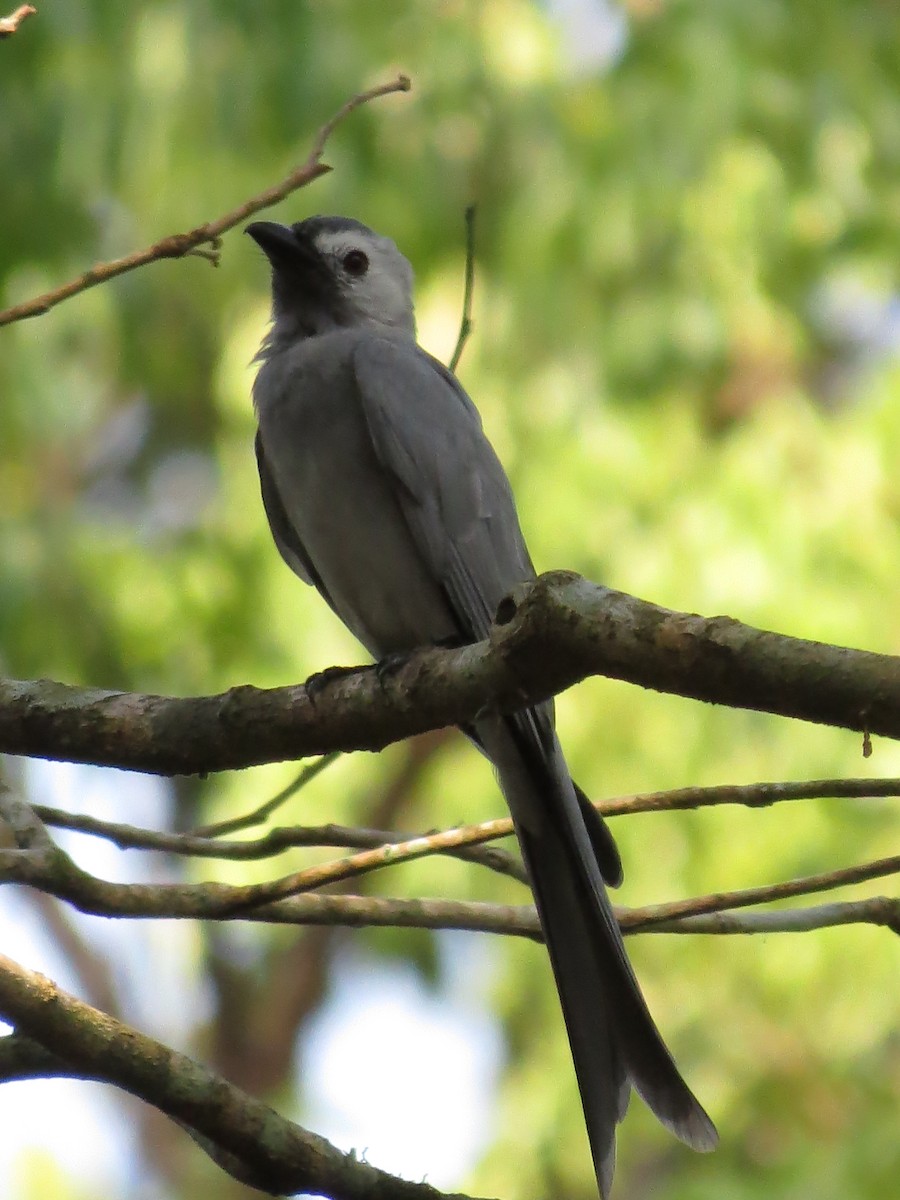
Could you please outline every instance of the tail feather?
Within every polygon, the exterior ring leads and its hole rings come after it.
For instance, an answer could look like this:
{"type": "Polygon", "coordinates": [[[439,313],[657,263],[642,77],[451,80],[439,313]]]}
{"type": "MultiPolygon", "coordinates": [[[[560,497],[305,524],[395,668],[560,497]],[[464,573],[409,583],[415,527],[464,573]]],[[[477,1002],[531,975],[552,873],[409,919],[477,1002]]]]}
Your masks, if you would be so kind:
{"type": "Polygon", "coordinates": [[[583,791],[572,781],[582,815],[604,883],[609,887],[617,887],[621,885],[624,875],[622,862],[612,833],[604,819],[593,806],[583,791]]]}
{"type": "Polygon", "coordinates": [[[556,981],[576,1072],[596,1175],[603,1200],[610,1194],[616,1157],[615,1130],[624,1115],[630,1098],[631,1080],[616,1032],[615,996],[607,984],[595,953],[590,929],[583,918],[583,907],[560,843],[548,846],[542,838],[539,843],[525,828],[517,826],[517,833],[532,887],[556,981]]]}
{"type": "MultiPolygon", "coordinates": [[[[479,723],[479,736],[496,767],[513,818],[535,898],[556,981],[575,1066],[598,1183],[604,1200],[609,1196],[615,1162],[615,1128],[624,1115],[632,1085],[663,1124],[682,1141],[700,1152],[714,1149],[718,1138],[713,1124],[681,1076],[652,1019],[628,959],[598,864],[598,831],[587,825],[582,801],[571,780],[550,722],[540,710],[509,719],[479,723]]],[[[607,850],[604,874],[613,875],[607,850]]]]}

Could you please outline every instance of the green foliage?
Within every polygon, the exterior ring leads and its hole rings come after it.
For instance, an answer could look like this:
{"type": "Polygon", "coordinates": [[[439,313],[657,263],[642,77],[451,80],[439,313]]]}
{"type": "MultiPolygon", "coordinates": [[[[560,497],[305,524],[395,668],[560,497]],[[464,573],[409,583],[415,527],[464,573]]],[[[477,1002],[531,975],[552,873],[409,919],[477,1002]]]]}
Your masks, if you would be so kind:
{"type": "MultiPolygon", "coordinates": [[[[460,371],[511,474],[538,567],[568,567],[669,606],[730,616],[792,634],[890,652],[900,648],[900,366],[897,359],[897,235],[900,224],[900,28],[894,6],[873,0],[628,1],[626,44],[604,69],[574,71],[560,25],[527,0],[300,3],[74,1],[42,11],[1,47],[0,296],[12,304],[107,258],[211,218],[275,181],[306,155],[314,131],[350,94],[403,68],[415,90],[356,113],[334,136],[325,156],[335,171],[273,214],[290,221],[315,211],[351,213],[393,235],[418,269],[422,340],[446,360],[455,341],[462,285],[464,204],[479,203],[475,330],[460,371]]],[[[0,669],[11,675],[185,694],[290,681],[361,654],[323,606],[286,571],[270,544],[254,480],[249,363],[266,324],[266,270],[248,240],[229,234],[217,272],[200,258],[157,264],[71,300],[44,317],[0,330],[0,669]]],[[[620,1194],[636,1196],[887,1200],[900,1172],[897,1136],[896,951],[884,931],[853,929],[751,940],[650,938],[631,943],[650,1001],[686,1072],[720,1124],[724,1145],[712,1159],[680,1154],[635,1104],[622,1136],[620,1194]]],[[[900,751],[882,744],[864,765],[856,737],[591,681],[560,700],[561,731],[577,777],[593,795],[703,783],[900,771],[900,751]]],[[[820,803],[770,811],[649,816],[619,823],[630,904],[777,880],[890,852],[889,804],[820,803]]],[[[541,950],[509,944],[494,998],[512,1047],[494,1147],[471,1186],[506,1196],[593,1194],[574,1081],[541,950]]],[[[441,751],[402,813],[404,828],[480,818],[501,808],[489,774],[464,745],[441,751]]],[[[291,821],[361,820],[399,753],[347,762],[322,777],[290,812],[291,821]]],[[[522,890],[449,860],[385,874],[388,892],[521,899],[522,890]]],[[[216,819],[250,807],[289,776],[271,768],[202,785],[189,820],[216,819]]],[[[382,934],[370,943],[389,955],[412,941],[382,934]]],[[[222,869],[222,878],[259,877],[259,867],[222,869]]]]}

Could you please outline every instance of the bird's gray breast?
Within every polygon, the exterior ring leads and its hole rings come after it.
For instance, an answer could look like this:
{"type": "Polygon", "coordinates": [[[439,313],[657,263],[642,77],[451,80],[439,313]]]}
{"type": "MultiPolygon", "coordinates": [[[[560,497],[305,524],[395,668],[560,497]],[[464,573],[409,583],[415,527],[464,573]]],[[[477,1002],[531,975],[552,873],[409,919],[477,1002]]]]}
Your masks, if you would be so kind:
{"type": "Polygon", "coordinates": [[[456,635],[457,630],[439,582],[422,558],[404,518],[395,493],[396,481],[381,465],[374,450],[351,357],[358,338],[350,331],[337,331],[273,354],[260,370],[254,389],[263,450],[285,511],[338,616],[376,658],[456,635]]]}

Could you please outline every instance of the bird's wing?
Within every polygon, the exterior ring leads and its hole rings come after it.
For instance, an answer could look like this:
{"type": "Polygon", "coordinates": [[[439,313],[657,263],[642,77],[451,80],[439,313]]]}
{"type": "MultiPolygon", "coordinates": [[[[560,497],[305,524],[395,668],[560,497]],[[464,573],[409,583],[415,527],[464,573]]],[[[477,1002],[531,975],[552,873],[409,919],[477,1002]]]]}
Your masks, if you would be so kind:
{"type": "MultiPolygon", "coordinates": [[[[383,338],[369,338],[359,344],[354,353],[354,367],[369,431],[382,467],[394,477],[399,505],[418,546],[441,583],[464,637],[485,637],[500,600],[515,584],[533,577],[534,570],[523,539],[507,477],[483,431],[478,412],[451,372],[420,349],[383,338]]],[[[609,828],[576,787],[589,836],[605,881],[614,886],[622,880],[622,865],[609,828]]],[[[466,732],[479,745],[476,731],[466,732]]]]}
{"type": "Polygon", "coordinates": [[[394,496],[418,550],[443,589],[463,637],[477,639],[487,635],[498,604],[514,585],[534,577],[534,570],[522,536],[510,487],[503,468],[483,433],[477,410],[451,373],[414,344],[381,337],[362,339],[353,350],[353,369],[368,431],[379,463],[393,483],[394,496]]]}
{"type": "Polygon", "coordinates": [[[260,431],[257,431],[254,442],[263,503],[273,539],[284,561],[304,582],[315,587],[333,610],[335,606],[285,509],[282,499],[266,459],[260,431]]]}

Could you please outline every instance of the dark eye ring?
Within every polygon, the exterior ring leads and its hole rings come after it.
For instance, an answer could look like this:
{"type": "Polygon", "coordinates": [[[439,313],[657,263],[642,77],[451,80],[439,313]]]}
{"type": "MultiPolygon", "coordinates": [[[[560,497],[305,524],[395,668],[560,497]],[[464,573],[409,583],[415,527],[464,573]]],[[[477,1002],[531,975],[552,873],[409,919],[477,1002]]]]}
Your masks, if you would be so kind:
{"type": "Polygon", "coordinates": [[[369,268],[369,260],[367,255],[360,249],[352,249],[345,254],[342,261],[343,266],[347,273],[354,276],[359,277],[363,276],[369,268]]]}

